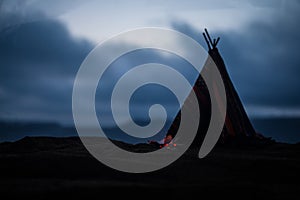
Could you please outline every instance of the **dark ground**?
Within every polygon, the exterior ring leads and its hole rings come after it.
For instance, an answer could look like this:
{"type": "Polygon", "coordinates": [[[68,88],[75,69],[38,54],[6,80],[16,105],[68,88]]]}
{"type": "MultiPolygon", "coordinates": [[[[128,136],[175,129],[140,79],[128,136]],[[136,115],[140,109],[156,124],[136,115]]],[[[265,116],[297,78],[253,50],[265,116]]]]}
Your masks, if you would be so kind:
{"type": "Polygon", "coordinates": [[[64,138],[36,137],[32,138],[28,137],[13,143],[0,143],[0,189],[1,199],[14,198],[37,197],[41,199],[55,199],[63,197],[70,199],[89,199],[88,198],[99,199],[118,197],[127,198],[169,198],[173,199],[177,198],[186,199],[191,196],[196,199],[217,197],[235,199],[298,199],[300,191],[299,181],[300,177],[300,145],[273,143],[265,145],[227,146],[217,146],[204,160],[196,157],[197,149],[191,149],[183,156],[173,164],[159,171],[143,174],[130,174],[116,171],[105,166],[92,157],[85,149],[78,138],[64,138]]]}

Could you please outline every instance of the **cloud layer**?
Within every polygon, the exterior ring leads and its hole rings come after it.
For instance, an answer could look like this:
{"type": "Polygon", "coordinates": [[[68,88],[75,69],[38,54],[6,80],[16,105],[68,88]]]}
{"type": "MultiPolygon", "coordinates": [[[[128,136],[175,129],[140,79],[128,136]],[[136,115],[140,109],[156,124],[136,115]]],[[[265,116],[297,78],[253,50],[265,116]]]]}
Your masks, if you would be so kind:
{"type": "MultiPolygon", "coordinates": [[[[0,118],[16,120],[53,120],[65,123],[72,122],[71,102],[72,84],[79,66],[85,57],[95,45],[86,39],[74,38],[63,23],[57,20],[47,18],[43,13],[37,12],[19,15],[7,11],[8,15],[2,14],[5,18],[5,24],[1,24],[0,41],[0,118]],[[26,23],[21,23],[25,19],[26,23]],[[9,23],[13,25],[8,27],[9,23]]],[[[281,108],[291,109],[300,107],[300,81],[298,77],[300,73],[300,59],[298,51],[300,44],[300,39],[298,21],[300,17],[300,4],[294,0],[288,7],[273,16],[272,20],[255,21],[244,25],[241,30],[212,32],[211,34],[222,37],[219,46],[221,53],[224,58],[233,81],[243,101],[253,116],[259,116],[261,111],[264,116],[268,116],[268,109],[257,109],[265,106],[276,108],[276,113],[278,117],[281,108]]],[[[172,27],[192,37],[200,43],[205,45],[201,34],[202,30],[184,21],[173,21],[172,27]]],[[[174,62],[181,63],[170,56],[166,64],[174,62]]],[[[153,53],[146,56],[158,57],[162,55],[153,53]]],[[[142,97],[136,98],[144,101],[142,97]]],[[[137,107],[141,105],[137,103],[137,107]]]]}
{"type": "MultiPolygon", "coordinates": [[[[249,109],[256,105],[261,107],[266,106],[277,107],[279,111],[282,106],[284,113],[284,108],[299,108],[300,104],[300,81],[299,77],[300,71],[300,60],[299,53],[300,39],[298,21],[300,17],[300,3],[294,1],[290,5],[280,12],[274,15],[272,20],[268,22],[262,22],[256,21],[249,24],[239,31],[227,32],[211,32],[212,35],[221,37],[219,48],[227,66],[228,70],[237,89],[244,103],[249,106],[249,109]]],[[[200,30],[187,23],[177,21],[172,23],[174,28],[192,37],[200,43],[205,45],[200,30]]],[[[257,108],[255,113],[248,111],[254,115],[259,115],[257,108]]]]}
{"type": "Polygon", "coordinates": [[[54,120],[63,121],[71,118],[71,104],[70,104],[73,80],[82,61],[88,53],[94,46],[86,40],[78,39],[73,38],[63,24],[56,20],[46,19],[41,14],[39,21],[15,25],[4,29],[0,33],[0,78],[1,82],[0,87],[0,100],[1,108],[0,117],[5,119],[46,120],[54,120]]]}

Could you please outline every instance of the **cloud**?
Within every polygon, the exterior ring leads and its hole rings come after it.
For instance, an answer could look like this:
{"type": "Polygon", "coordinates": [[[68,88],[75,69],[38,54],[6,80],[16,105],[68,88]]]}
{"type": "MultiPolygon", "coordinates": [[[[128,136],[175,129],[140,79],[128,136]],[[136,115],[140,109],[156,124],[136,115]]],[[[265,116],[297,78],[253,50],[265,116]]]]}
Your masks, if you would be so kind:
{"type": "MultiPolygon", "coordinates": [[[[212,32],[211,35],[221,37],[219,48],[224,59],[229,72],[237,90],[245,104],[253,105],[279,107],[287,107],[291,108],[300,106],[300,81],[299,77],[300,71],[300,60],[299,53],[300,39],[298,21],[300,17],[300,3],[296,1],[290,1],[290,3],[281,8],[280,12],[274,13],[271,21],[254,21],[244,26],[244,28],[238,31],[227,32],[212,32]]],[[[203,39],[201,34],[202,30],[194,28],[192,25],[182,22],[172,22],[172,27],[192,37],[204,46],[203,39]]]]}
{"type": "MultiPolygon", "coordinates": [[[[37,120],[58,121],[62,123],[72,123],[72,112],[71,107],[73,82],[80,65],[84,59],[95,45],[86,40],[72,37],[64,24],[56,20],[44,18],[40,15],[41,20],[32,22],[25,23],[13,26],[0,32],[0,81],[1,107],[0,118],[4,119],[19,120],[37,120]]],[[[194,70],[186,61],[168,53],[149,50],[140,50],[121,57],[111,66],[103,80],[105,83],[100,85],[105,87],[96,94],[96,105],[103,104],[108,106],[100,109],[107,123],[111,123],[112,119],[107,111],[110,106],[109,97],[110,97],[113,85],[121,75],[134,66],[146,63],[153,62],[164,64],[168,66],[172,66],[190,79],[191,84],[194,80],[196,74],[194,70]]],[[[146,87],[133,97],[132,110],[135,118],[143,118],[140,116],[148,116],[147,108],[154,103],[161,103],[175,116],[178,105],[177,101],[171,100],[175,97],[164,89],[156,86],[146,87]]],[[[107,52],[109,52],[123,45],[135,45],[133,44],[122,43],[111,47],[107,52]]],[[[165,77],[171,79],[173,77],[165,77]]]]}
{"type": "MultiPolygon", "coordinates": [[[[17,13],[12,11],[10,7],[4,7],[8,15],[2,13],[6,20],[1,19],[0,30],[0,118],[7,119],[36,120],[53,120],[68,123],[72,122],[71,98],[73,83],[76,73],[82,61],[94,46],[94,44],[84,39],[74,38],[63,23],[57,20],[49,18],[43,13],[29,10],[17,13]]],[[[300,106],[300,80],[298,76],[300,72],[300,59],[297,52],[300,45],[299,27],[297,23],[300,16],[299,2],[294,1],[274,16],[272,21],[265,20],[248,23],[240,30],[211,32],[212,35],[221,36],[219,47],[234,83],[244,103],[255,108],[268,105],[274,109],[280,107],[287,109],[300,106]]],[[[167,65],[181,66],[185,75],[191,78],[193,73],[187,70],[187,65],[173,56],[165,56],[160,53],[149,52],[137,54],[134,58],[128,57],[120,60],[111,71],[118,71],[121,67],[144,63],[150,60],[162,61],[167,65]]],[[[201,33],[202,31],[183,21],[172,21],[172,27],[190,36],[205,46],[201,33]]],[[[136,96],[136,107],[141,109],[143,116],[147,110],[140,103],[145,102],[149,105],[158,98],[154,97],[152,102],[149,96],[156,93],[150,87],[146,96],[143,92],[136,96]]],[[[172,96],[166,93],[163,103],[167,104],[172,96]]],[[[114,80],[111,76],[106,80],[114,80]]],[[[107,87],[104,92],[108,95],[107,87]]]]}
{"type": "MultiPolygon", "coordinates": [[[[40,120],[63,120],[71,118],[71,96],[73,80],[81,63],[90,50],[93,48],[93,44],[86,40],[73,38],[63,24],[56,20],[46,18],[41,14],[39,20],[7,27],[0,32],[0,86],[1,96],[0,100],[1,108],[0,117],[5,119],[40,120]]],[[[13,18],[5,18],[9,21],[14,21],[16,17],[12,17],[12,15],[7,15],[13,18]]],[[[39,15],[38,12],[33,15],[39,15]]]]}

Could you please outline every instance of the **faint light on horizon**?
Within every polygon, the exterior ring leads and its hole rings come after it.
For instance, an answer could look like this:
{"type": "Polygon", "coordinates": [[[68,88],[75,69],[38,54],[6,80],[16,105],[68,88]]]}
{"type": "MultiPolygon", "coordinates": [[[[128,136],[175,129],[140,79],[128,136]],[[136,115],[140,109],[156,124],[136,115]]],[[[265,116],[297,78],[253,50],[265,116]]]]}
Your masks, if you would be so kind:
{"type": "Polygon", "coordinates": [[[284,107],[274,106],[256,105],[246,105],[245,108],[248,114],[251,118],[292,118],[296,118],[300,117],[300,107],[284,107]]]}

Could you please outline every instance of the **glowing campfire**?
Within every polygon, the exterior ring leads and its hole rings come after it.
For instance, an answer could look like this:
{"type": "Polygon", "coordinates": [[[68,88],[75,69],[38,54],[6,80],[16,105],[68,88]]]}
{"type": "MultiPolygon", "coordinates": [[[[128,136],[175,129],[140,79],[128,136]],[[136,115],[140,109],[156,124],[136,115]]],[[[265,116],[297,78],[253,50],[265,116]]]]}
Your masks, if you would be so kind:
{"type": "Polygon", "coordinates": [[[166,135],[164,139],[159,142],[160,146],[160,148],[167,147],[167,148],[176,147],[177,145],[178,144],[174,143],[172,135],[166,135]]]}

